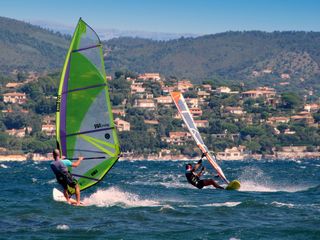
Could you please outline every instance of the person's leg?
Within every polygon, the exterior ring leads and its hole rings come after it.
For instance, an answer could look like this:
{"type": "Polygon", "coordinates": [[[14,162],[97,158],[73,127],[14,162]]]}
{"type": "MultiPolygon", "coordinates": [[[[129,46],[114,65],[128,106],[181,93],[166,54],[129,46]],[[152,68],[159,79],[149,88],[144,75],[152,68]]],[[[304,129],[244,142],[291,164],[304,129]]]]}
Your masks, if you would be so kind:
{"type": "Polygon", "coordinates": [[[76,184],[75,189],[76,199],[78,206],[80,203],[80,189],[78,184],[76,184]]]}
{"type": "Polygon", "coordinates": [[[204,186],[207,186],[212,185],[216,188],[221,189],[225,189],[219,185],[212,179],[204,179],[203,182],[204,186]]]}

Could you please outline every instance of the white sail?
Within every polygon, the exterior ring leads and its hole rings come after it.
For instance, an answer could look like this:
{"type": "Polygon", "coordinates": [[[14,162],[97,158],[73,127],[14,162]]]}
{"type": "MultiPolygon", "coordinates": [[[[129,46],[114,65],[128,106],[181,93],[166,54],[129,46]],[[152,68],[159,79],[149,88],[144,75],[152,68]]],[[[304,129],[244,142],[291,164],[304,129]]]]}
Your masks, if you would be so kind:
{"type": "Polygon", "coordinates": [[[209,162],[212,166],[217,172],[220,178],[226,182],[228,184],[229,182],[225,176],[222,170],[215,160],[215,157],[210,154],[207,147],[203,141],[203,140],[195,123],[189,109],[181,92],[171,92],[171,96],[179,112],[189,131],[196,142],[198,147],[199,147],[203,154],[205,154],[205,155],[209,162]]]}

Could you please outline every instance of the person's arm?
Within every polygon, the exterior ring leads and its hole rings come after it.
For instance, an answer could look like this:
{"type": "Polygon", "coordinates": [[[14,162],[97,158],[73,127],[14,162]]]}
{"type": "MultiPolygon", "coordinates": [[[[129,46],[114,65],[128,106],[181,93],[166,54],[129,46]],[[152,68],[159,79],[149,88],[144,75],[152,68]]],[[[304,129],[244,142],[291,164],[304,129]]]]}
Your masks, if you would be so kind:
{"type": "Polygon", "coordinates": [[[199,168],[202,164],[202,158],[201,158],[194,167],[193,170],[194,171],[198,170],[199,168]]]}
{"type": "Polygon", "coordinates": [[[72,167],[77,167],[82,163],[80,162],[84,159],[82,158],[84,157],[80,156],[77,161],[73,162],[72,163],[72,167]]]}
{"type": "Polygon", "coordinates": [[[205,171],[205,167],[202,167],[201,171],[197,174],[198,177],[202,176],[204,171],[205,171]]]}

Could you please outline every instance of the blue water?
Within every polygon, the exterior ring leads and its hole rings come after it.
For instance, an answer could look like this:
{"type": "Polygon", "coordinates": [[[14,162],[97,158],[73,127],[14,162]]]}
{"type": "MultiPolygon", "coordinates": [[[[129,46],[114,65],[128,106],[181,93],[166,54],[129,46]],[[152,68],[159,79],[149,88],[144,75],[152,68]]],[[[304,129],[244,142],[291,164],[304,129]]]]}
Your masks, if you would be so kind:
{"type": "Polygon", "coordinates": [[[229,179],[239,179],[243,185],[241,191],[231,191],[215,190],[210,187],[200,190],[194,188],[186,182],[184,175],[184,161],[119,161],[108,174],[103,182],[83,193],[82,198],[87,207],[76,207],[52,200],[52,188],[58,186],[48,166],[49,162],[0,162],[0,169],[0,239],[193,239],[320,239],[320,160],[302,160],[300,161],[250,161],[222,162],[221,166],[229,179]]]}

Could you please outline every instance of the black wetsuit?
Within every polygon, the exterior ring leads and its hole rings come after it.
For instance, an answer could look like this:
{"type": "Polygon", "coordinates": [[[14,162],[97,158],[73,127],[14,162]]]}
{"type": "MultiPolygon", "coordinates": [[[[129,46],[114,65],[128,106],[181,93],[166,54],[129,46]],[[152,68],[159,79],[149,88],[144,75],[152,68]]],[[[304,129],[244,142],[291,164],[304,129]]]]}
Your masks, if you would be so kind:
{"type": "Polygon", "coordinates": [[[200,180],[200,178],[194,174],[193,173],[192,171],[186,171],[186,173],[185,174],[187,179],[189,183],[200,189],[202,189],[204,186],[203,180],[200,180]]]}
{"type": "Polygon", "coordinates": [[[68,189],[68,186],[75,188],[77,181],[74,179],[73,178],[71,174],[68,170],[67,166],[65,166],[63,162],[59,160],[58,160],[51,162],[50,166],[55,175],[58,182],[58,183],[62,185],[64,189],[68,189]]]}

